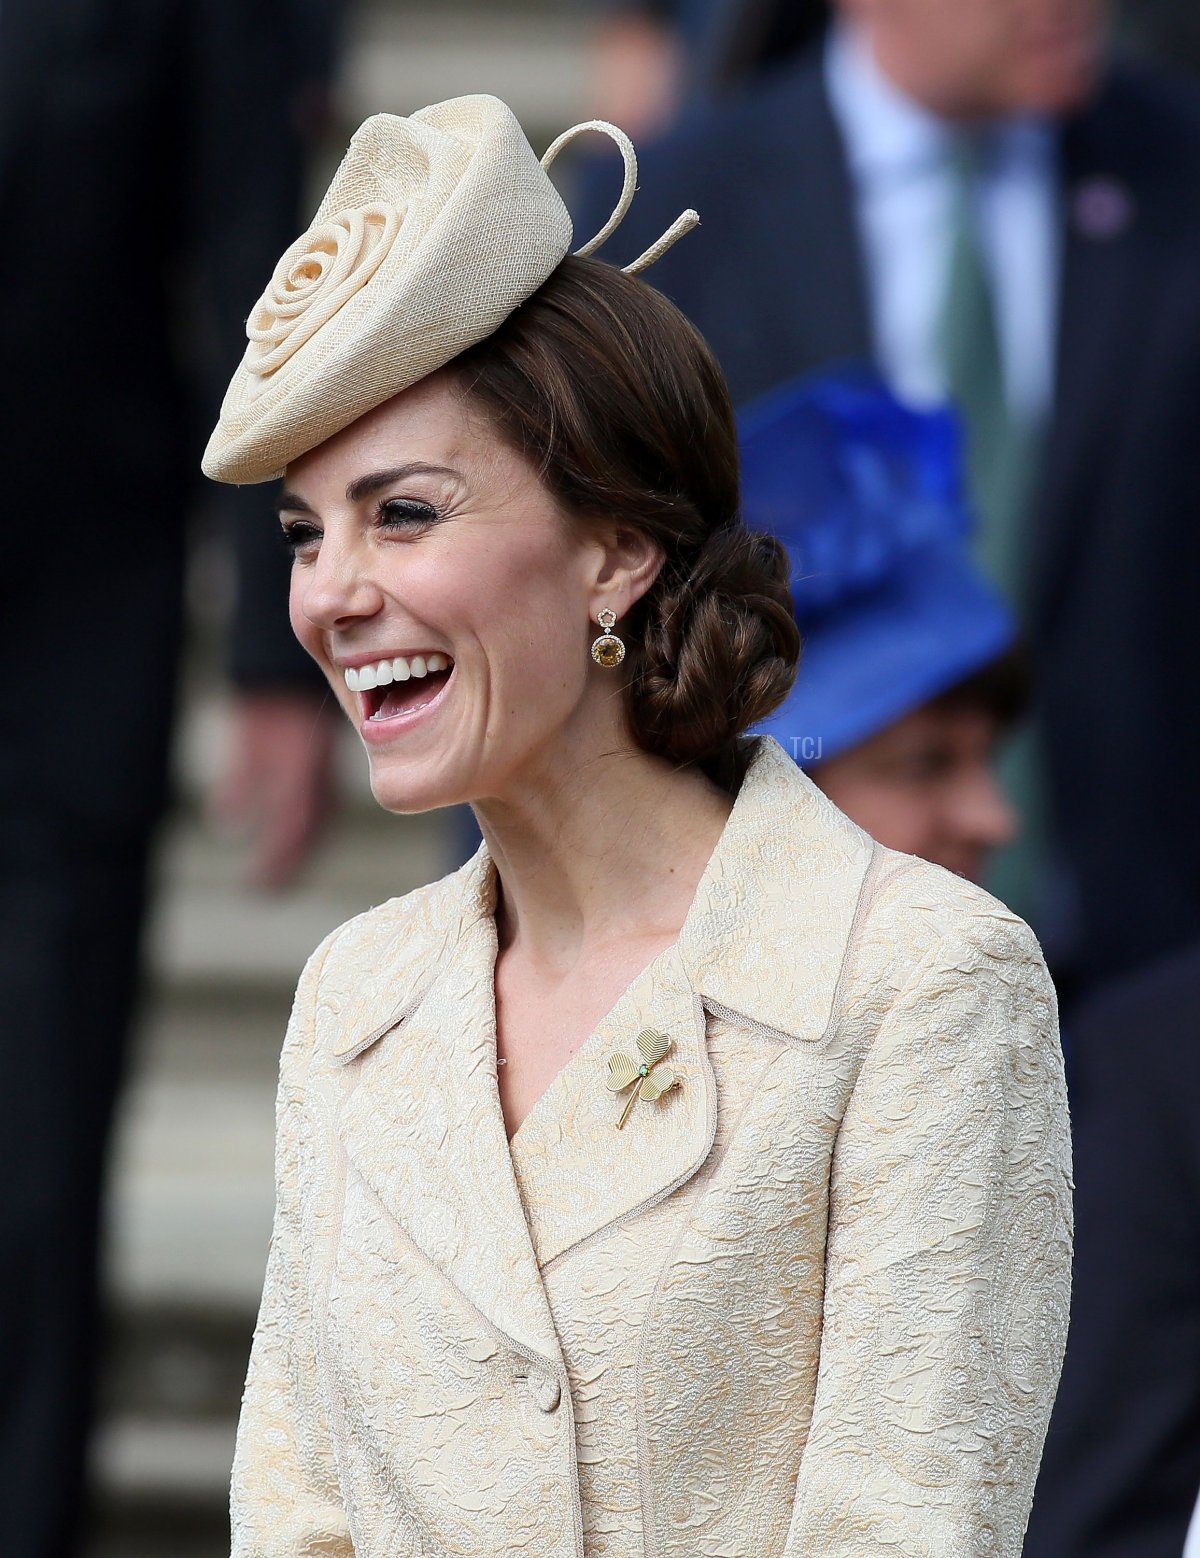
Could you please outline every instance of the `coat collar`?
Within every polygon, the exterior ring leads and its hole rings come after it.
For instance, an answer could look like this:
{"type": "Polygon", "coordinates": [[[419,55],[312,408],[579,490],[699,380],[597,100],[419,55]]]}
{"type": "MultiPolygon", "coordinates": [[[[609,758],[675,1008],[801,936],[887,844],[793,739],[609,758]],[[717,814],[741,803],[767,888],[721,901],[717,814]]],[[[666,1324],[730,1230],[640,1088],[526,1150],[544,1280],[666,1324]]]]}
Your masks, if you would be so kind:
{"type": "Polygon", "coordinates": [[[705,1006],[737,1014],[794,1042],[816,1041],[824,1034],[873,842],[826,798],[771,737],[759,737],[734,807],[701,879],[677,942],[643,971],[543,1095],[509,1147],[496,1082],[494,982],[497,871],[484,844],[459,871],[356,922],[325,965],[317,1013],[318,1060],[349,1073],[337,1127],[349,1161],[412,1239],[494,1327],[531,1354],[562,1364],[541,1274],[542,1266],[581,1240],[671,1192],[694,1175],[710,1151],[716,1126],[717,1090],[706,1046],[705,1006]],[[684,1081],[657,1105],[636,1104],[623,1131],[613,1128],[621,1103],[602,1085],[606,1056],[630,1045],[642,1026],[655,1026],[673,1039],[670,1061],[684,1081]],[[513,1158],[544,1182],[548,1172],[556,1192],[537,1207],[524,1201],[513,1158]]]}

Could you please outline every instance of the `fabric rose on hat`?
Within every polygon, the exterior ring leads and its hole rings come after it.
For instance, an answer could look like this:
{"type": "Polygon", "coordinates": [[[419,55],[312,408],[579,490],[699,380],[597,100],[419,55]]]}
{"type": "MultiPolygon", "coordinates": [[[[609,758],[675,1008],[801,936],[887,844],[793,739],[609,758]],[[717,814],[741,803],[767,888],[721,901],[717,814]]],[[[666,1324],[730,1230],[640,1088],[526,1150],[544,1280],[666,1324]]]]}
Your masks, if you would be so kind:
{"type": "Polygon", "coordinates": [[[390,249],[406,210],[380,203],[361,209],[344,211],[301,236],[281,258],[269,286],[247,322],[246,333],[252,345],[246,356],[247,371],[260,376],[270,375],[334,315],[374,275],[390,249]]]}
{"type": "Polygon", "coordinates": [[[380,113],[357,130],[309,229],[285,254],[247,322],[247,350],[230,384],[202,462],[205,473],[218,481],[252,483],[275,479],[287,464],[487,336],[547,279],[569,249],[572,228],[567,210],[509,108],[494,96],[474,95],[436,104],[406,118],[380,113]]]}

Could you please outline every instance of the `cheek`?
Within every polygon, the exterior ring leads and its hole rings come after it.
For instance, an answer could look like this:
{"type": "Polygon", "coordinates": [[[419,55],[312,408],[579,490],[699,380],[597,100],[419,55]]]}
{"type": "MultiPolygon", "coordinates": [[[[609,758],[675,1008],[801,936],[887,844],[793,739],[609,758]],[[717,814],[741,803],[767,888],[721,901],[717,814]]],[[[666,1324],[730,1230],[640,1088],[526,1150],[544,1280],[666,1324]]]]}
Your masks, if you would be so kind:
{"type": "Polygon", "coordinates": [[[560,599],[543,601],[540,609],[517,615],[485,634],[484,643],[490,667],[492,685],[510,712],[521,712],[535,722],[554,721],[570,710],[583,694],[589,665],[587,643],[573,614],[563,610],[560,599]],[[528,697],[530,687],[539,689],[536,701],[528,697]]]}
{"type": "Polygon", "coordinates": [[[460,600],[460,615],[466,616],[490,663],[492,673],[506,694],[535,685],[548,692],[581,688],[588,661],[589,625],[582,591],[576,589],[568,561],[554,547],[512,549],[480,559],[469,580],[460,580],[467,590],[460,600]]]}
{"type": "Polygon", "coordinates": [[[939,41],[944,69],[977,96],[986,97],[995,84],[997,74],[1007,74],[1018,55],[1016,18],[1012,7],[992,0],[944,0],[934,37],[939,41]]]}
{"type": "Polygon", "coordinates": [[[944,831],[939,809],[923,786],[893,787],[880,787],[877,797],[877,828],[867,827],[889,847],[924,858],[931,858],[944,831]]]}

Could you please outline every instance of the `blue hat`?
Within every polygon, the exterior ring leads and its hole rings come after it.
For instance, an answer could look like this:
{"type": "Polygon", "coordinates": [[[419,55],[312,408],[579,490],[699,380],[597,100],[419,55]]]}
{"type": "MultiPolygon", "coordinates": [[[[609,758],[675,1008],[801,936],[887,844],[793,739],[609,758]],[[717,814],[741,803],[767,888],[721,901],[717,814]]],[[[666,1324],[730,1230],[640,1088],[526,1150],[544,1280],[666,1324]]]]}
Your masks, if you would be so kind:
{"type": "Polygon", "coordinates": [[[804,644],[795,685],[784,705],[753,728],[772,735],[804,767],[847,750],[953,686],[1006,651],[1017,638],[1015,618],[1006,603],[970,560],[968,546],[972,517],[966,495],[959,423],[949,409],[917,410],[900,403],[873,370],[854,370],[790,381],[743,409],[739,416],[743,511],[747,527],[778,535],[793,559],[792,597],[804,644]]]}

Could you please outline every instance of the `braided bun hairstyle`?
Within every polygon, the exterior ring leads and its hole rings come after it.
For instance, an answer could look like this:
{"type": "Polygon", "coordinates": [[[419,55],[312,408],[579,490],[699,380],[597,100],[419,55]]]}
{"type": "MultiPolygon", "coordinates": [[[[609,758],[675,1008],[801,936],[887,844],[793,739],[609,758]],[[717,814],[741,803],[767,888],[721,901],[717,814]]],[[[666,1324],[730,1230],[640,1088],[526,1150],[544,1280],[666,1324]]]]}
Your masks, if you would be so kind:
{"type": "Polygon", "coordinates": [[[657,290],[601,261],[567,257],[549,278],[496,332],[450,364],[463,391],[487,412],[502,437],[537,468],[548,490],[574,522],[626,520],[659,544],[665,560],[653,584],[614,629],[626,643],[626,706],[631,735],[644,750],[677,764],[695,764],[730,794],[739,788],[750,753],[741,733],[781,704],[794,680],[800,647],[790,593],[790,561],[778,539],[746,530],[739,515],[737,434],[725,380],[707,344],[683,314],[657,290]]]}

